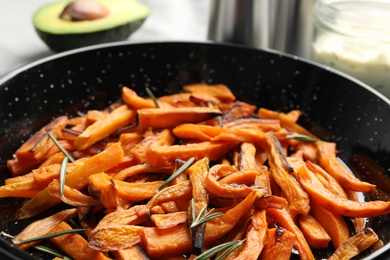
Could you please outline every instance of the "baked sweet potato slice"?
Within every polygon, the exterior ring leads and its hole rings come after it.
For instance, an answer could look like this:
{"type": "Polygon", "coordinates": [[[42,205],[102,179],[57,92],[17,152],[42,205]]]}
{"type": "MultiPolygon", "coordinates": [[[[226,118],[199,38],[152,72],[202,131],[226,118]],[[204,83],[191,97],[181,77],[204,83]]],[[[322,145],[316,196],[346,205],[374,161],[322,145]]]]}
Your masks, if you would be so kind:
{"type": "Polygon", "coordinates": [[[170,228],[187,222],[187,212],[185,211],[180,211],[178,212],[163,214],[155,214],[151,215],[151,219],[152,221],[156,226],[157,227],[161,229],[170,228]]]}
{"type": "Polygon", "coordinates": [[[125,260],[132,260],[136,259],[141,260],[150,260],[146,253],[141,246],[137,244],[137,245],[124,249],[112,252],[114,256],[116,259],[125,260]]]}
{"type": "Polygon", "coordinates": [[[355,177],[353,173],[342,164],[340,162],[337,158],[336,145],[335,143],[320,141],[316,143],[318,149],[319,165],[324,169],[338,181],[343,187],[351,190],[369,193],[373,193],[375,190],[375,185],[362,181],[355,177]]]}
{"type": "Polygon", "coordinates": [[[322,226],[313,215],[309,214],[305,216],[301,214],[298,218],[298,225],[300,229],[304,235],[308,243],[311,247],[316,249],[327,248],[329,243],[331,240],[330,236],[328,234],[322,226]]]}
{"type": "Polygon", "coordinates": [[[239,260],[254,259],[258,259],[266,243],[267,231],[266,210],[256,210],[251,218],[251,222],[247,230],[245,237],[245,241],[242,247],[237,249],[230,254],[226,259],[231,260],[235,259],[239,260]],[[236,254],[235,251],[239,251],[236,254]]]}
{"type": "Polygon", "coordinates": [[[67,120],[67,116],[60,116],[52,121],[35,133],[16,150],[15,154],[15,158],[7,161],[7,165],[13,176],[17,176],[28,172],[32,169],[37,166],[47,158],[47,151],[55,145],[51,140],[48,134],[50,132],[54,137],[58,136],[66,125],[67,120]]]}
{"type": "Polygon", "coordinates": [[[53,180],[48,186],[48,191],[50,195],[59,199],[65,203],[72,206],[77,207],[88,207],[95,206],[99,205],[99,201],[96,200],[90,196],[82,193],[78,190],[77,189],[73,189],[66,185],[64,185],[64,191],[63,196],[61,196],[60,191],[60,184],[58,180],[53,180]]]}
{"type": "Polygon", "coordinates": [[[349,229],[347,224],[342,216],[338,214],[328,210],[324,208],[313,199],[312,198],[311,207],[311,213],[321,225],[325,230],[330,237],[331,237],[331,241],[334,247],[337,248],[349,238],[349,229]]]}
{"type": "Polygon", "coordinates": [[[314,256],[313,253],[302,232],[291,217],[288,211],[285,209],[268,208],[267,210],[275,217],[280,225],[284,228],[288,230],[296,235],[296,239],[294,243],[294,247],[298,250],[300,257],[300,259],[312,259],[314,260],[314,256]]]}
{"type": "Polygon", "coordinates": [[[324,187],[314,174],[304,165],[298,169],[299,178],[299,182],[315,201],[321,205],[325,208],[336,213],[344,216],[355,217],[371,217],[390,213],[390,202],[381,201],[377,200],[375,201],[359,202],[343,198],[335,195],[324,187]]]}
{"type": "MultiPolygon", "coordinates": [[[[77,216],[77,209],[74,208],[70,209],[63,210],[47,217],[42,219],[37,220],[33,222],[27,226],[17,235],[11,240],[15,243],[19,243],[24,240],[39,237],[47,234],[55,227],[62,222],[77,216]]],[[[24,249],[31,247],[37,244],[39,242],[31,242],[27,243],[24,243],[17,245],[19,248],[24,249]]]]}
{"type": "Polygon", "coordinates": [[[175,160],[179,159],[185,161],[186,161],[193,157],[197,160],[202,158],[207,157],[211,160],[218,160],[222,158],[227,152],[234,148],[238,144],[235,142],[202,142],[198,143],[190,143],[181,145],[161,146],[152,147],[147,150],[146,157],[147,161],[151,166],[156,167],[163,167],[170,166],[174,165],[175,160]]]}
{"type": "MultiPolygon", "coordinates": [[[[88,246],[88,241],[81,235],[77,233],[71,233],[51,238],[50,241],[68,255],[74,259],[85,260],[93,259],[96,260],[107,260],[111,259],[103,253],[99,251],[93,249],[88,246]]],[[[59,232],[72,229],[70,225],[65,222],[62,222],[52,229],[50,233],[59,232]]]]}
{"type": "MultiPolygon", "coordinates": [[[[204,182],[204,185],[207,191],[219,197],[226,198],[243,198],[247,196],[252,192],[256,192],[258,197],[262,196],[266,193],[266,189],[259,187],[251,187],[245,184],[237,183],[236,182],[230,183],[229,181],[221,182],[218,179],[226,175],[228,176],[224,178],[235,180],[234,178],[230,178],[230,175],[234,175],[237,171],[235,167],[228,165],[217,164],[211,167],[207,176],[204,182]]],[[[259,173],[255,171],[248,171],[249,175],[244,172],[238,172],[240,173],[244,173],[240,175],[245,182],[247,179],[251,179],[247,182],[254,182],[255,178],[259,173]]]]}
{"type": "Polygon", "coordinates": [[[110,251],[115,251],[128,248],[133,246],[141,242],[141,236],[143,228],[142,226],[128,225],[112,224],[92,230],[91,234],[90,234],[88,246],[96,250],[105,252],[110,251]]]}
{"type": "MultiPolygon", "coordinates": [[[[108,147],[107,149],[85,161],[82,165],[67,175],[66,183],[70,188],[80,189],[86,186],[89,181],[88,177],[93,174],[106,171],[120,163],[123,159],[123,151],[120,144],[116,143],[108,147]]],[[[47,187],[35,195],[33,198],[28,201],[18,210],[16,214],[18,219],[24,219],[32,217],[56,205],[62,201],[51,196],[48,191],[47,187]]]]}
{"type": "Polygon", "coordinates": [[[281,227],[267,229],[267,242],[264,247],[259,258],[260,260],[279,259],[290,259],[290,258],[296,238],[296,235],[292,232],[291,232],[286,229],[281,227]]]}
{"type": "MultiPolygon", "coordinates": [[[[186,252],[191,250],[191,238],[188,227],[184,224],[165,229],[161,229],[154,227],[146,227],[142,229],[142,240],[141,244],[151,258],[155,258],[164,254],[167,255],[172,255],[186,252]]],[[[227,234],[241,219],[242,217],[252,206],[256,197],[255,191],[253,192],[232,208],[225,212],[225,214],[221,217],[213,219],[207,222],[205,234],[205,245],[208,245],[227,234]]]]}
{"type": "Polygon", "coordinates": [[[111,178],[107,173],[102,172],[100,173],[96,173],[89,176],[88,191],[91,196],[101,204],[104,208],[109,209],[114,209],[121,204],[118,201],[116,190],[112,182],[111,183],[111,178]]]}
{"type": "Polygon", "coordinates": [[[209,162],[208,158],[204,158],[194,163],[194,164],[189,167],[187,171],[190,181],[192,185],[192,198],[191,205],[187,212],[187,223],[190,228],[190,231],[192,243],[192,253],[198,255],[202,253],[204,248],[204,238],[206,223],[203,223],[194,227],[191,226],[195,220],[193,216],[197,217],[201,213],[203,208],[207,209],[209,201],[209,194],[207,190],[204,185],[205,179],[207,178],[208,172],[209,162]]]}
{"type": "Polygon", "coordinates": [[[104,118],[95,122],[91,125],[86,128],[74,141],[74,146],[80,150],[84,150],[97,142],[107,137],[115,131],[129,124],[135,120],[135,111],[131,109],[126,105],[122,105],[113,111],[104,118]]]}
{"type": "Polygon", "coordinates": [[[289,173],[290,170],[286,164],[283,151],[278,147],[278,141],[270,133],[266,133],[267,141],[262,147],[267,152],[272,176],[275,181],[283,191],[289,203],[289,207],[293,215],[295,215],[299,213],[305,215],[310,211],[310,201],[309,196],[306,191],[302,188],[292,174],[289,173]]]}
{"type": "Polygon", "coordinates": [[[172,132],[168,129],[164,129],[160,131],[153,131],[149,129],[149,130],[145,132],[144,137],[141,141],[132,148],[131,148],[129,152],[136,158],[139,164],[146,163],[147,161],[146,154],[149,148],[163,146],[167,146],[167,147],[171,146],[174,142],[175,138],[172,134],[172,132]]]}
{"type": "Polygon", "coordinates": [[[222,115],[221,111],[218,109],[206,107],[180,107],[178,108],[156,108],[138,109],[137,111],[139,127],[140,129],[144,129],[151,128],[156,129],[173,128],[181,124],[188,123],[197,123],[205,121],[221,115],[222,115]]]}
{"type": "Polygon", "coordinates": [[[150,199],[156,194],[157,190],[164,182],[165,181],[157,181],[138,183],[133,183],[117,180],[113,179],[115,180],[112,180],[113,186],[115,189],[117,196],[121,198],[136,202],[148,199],[150,199]]]}
{"type": "Polygon", "coordinates": [[[346,241],[338,248],[336,250],[329,259],[329,260],[333,260],[350,259],[357,255],[361,252],[365,250],[376,243],[378,241],[378,237],[375,232],[371,229],[370,228],[365,230],[358,233],[351,237],[346,241]]]}
{"type": "Polygon", "coordinates": [[[204,93],[208,94],[208,95],[216,98],[223,102],[231,102],[236,100],[236,98],[229,88],[225,85],[221,84],[210,85],[203,83],[197,83],[195,84],[185,85],[181,88],[185,91],[192,93],[200,93],[200,94],[204,93]]]}

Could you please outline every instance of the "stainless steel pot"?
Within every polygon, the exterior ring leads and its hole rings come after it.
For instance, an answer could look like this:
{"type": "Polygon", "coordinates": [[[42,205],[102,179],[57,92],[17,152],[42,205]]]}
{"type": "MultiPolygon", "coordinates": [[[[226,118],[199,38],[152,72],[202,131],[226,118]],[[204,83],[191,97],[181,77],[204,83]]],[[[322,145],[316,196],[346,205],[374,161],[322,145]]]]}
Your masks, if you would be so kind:
{"type": "Polygon", "coordinates": [[[208,39],[219,42],[223,42],[236,43],[258,48],[268,48],[300,56],[306,58],[310,58],[311,54],[311,45],[313,34],[313,13],[312,11],[315,0],[211,0],[208,34],[208,39]]]}

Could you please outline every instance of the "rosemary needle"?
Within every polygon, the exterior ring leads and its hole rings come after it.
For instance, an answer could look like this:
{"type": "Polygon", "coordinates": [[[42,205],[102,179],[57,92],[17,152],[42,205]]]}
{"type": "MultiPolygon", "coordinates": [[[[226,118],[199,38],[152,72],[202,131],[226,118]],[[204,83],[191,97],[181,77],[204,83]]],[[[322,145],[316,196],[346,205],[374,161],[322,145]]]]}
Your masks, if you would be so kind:
{"type": "Polygon", "coordinates": [[[64,158],[61,165],[60,174],[60,179],[59,177],[60,183],[60,194],[63,199],[64,195],[64,189],[66,177],[67,166],[68,162],[68,157],[64,157],[64,158]]]}
{"type": "Polygon", "coordinates": [[[160,108],[160,107],[156,98],[152,92],[147,86],[145,89],[148,95],[153,101],[156,107],[156,108],[160,108]]]}
{"type": "Polygon", "coordinates": [[[55,144],[60,150],[69,160],[69,161],[74,162],[74,159],[72,157],[58,141],[52,134],[50,131],[48,134],[49,136],[55,144]]]}
{"type": "Polygon", "coordinates": [[[34,246],[34,250],[35,249],[41,252],[57,257],[67,260],[71,260],[72,259],[58,252],[57,251],[47,247],[39,245],[35,245],[37,246],[34,246]]]}
{"type": "Polygon", "coordinates": [[[175,172],[162,184],[158,187],[157,191],[160,191],[174,179],[183,172],[192,164],[195,159],[196,158],[192,157],[187,161],[175,172]]]}
{"type": "Polygon", "coordinates": [[[198,215],[198,216],[195,217],[195,203],[193,198],[191,201],[191,205],[192,217],[194,220],[191,225],[190,228],[192,228],[202,224],[212,219],[217,218],[222,216],[223,214],[222,212],[212,213],[214,210],[214,208],[204,214],[207,208],[207,205],[204,206],[200,211],[198,215]]]}
{"type": "Polygon", "coordinates": [[[227,253],[225,254],[224,252],[219,258],[218,256],[218,260],[222,260],[226,258],[229,253],[231,252],[243,243],[244,240],[232,240],[234,241],[227,242],[216,246],[204,252],[198,256],[193,259],[196,260],[205,260],[209,259],[214,256],[223,251],[227,253]]]}
{"type": "Polygon", "coordinates": [[[287,139],[288,138],[300,141],[312,142],[316,142],[317,141],[313,138],[307,135],[301,134],[290,134],[292,135],[287,135],[287,139]]]}
{"type": "Polygon", "coordinates": [[[21,244],[38,241],[44,240],[59,236],[66,234],[82,232],[86,230],[87,229],[82,228],[80,229],[70,229],[57,232],[50,233],[46,235],[35,237],[23,240],[16,242],[13,243],[15,244],[21,244]]]}

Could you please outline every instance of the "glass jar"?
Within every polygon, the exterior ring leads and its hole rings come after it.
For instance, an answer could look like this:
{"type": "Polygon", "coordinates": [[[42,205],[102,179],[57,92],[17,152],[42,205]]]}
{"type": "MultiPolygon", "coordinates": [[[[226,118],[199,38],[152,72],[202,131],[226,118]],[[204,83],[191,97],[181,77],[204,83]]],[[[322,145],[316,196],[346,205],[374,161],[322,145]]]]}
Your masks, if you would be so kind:
{"type": "Polygon", "coordinates": [[[351,76],[362,81],[380,92],[390,99],[390,0],[375,1],[365,0],[317,0],[314,8],[315,24],[315,33],[312,53],[314,61],[330,66],[351,76]]]}

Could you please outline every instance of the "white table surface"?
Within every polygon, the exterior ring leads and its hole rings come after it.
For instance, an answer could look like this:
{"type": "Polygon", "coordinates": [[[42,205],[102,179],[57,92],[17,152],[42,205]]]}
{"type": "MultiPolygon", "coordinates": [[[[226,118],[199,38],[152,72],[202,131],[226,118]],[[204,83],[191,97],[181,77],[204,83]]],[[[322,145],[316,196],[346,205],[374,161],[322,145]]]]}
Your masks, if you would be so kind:
{"type": "MultiPolygon", "coordinates": [[[[151,9],[151,14],[141,27],[134,34],[129,37],[128,42],[134,42],[169,41],[173,40],[184,41],[205,41],[207,38],[207,32],[209,12],[209,0],[138,0],[148,5],[151,9]]],[[[32,22],[32,15],[38,8],[46,3],[56,1],[54,0],[0,0],[0,77],[19,67],[29,63],[54,54],[39,38],[34,29],[32,22]]]]}

